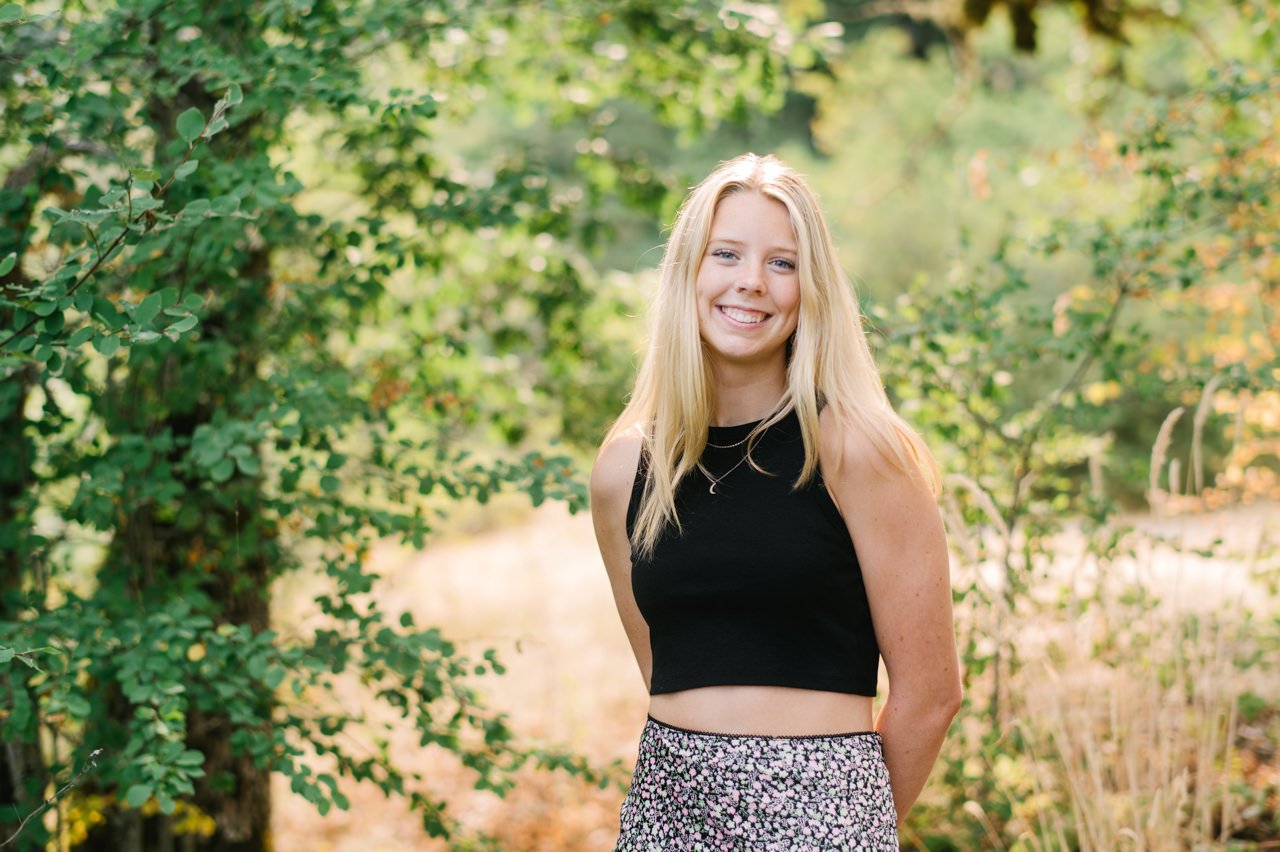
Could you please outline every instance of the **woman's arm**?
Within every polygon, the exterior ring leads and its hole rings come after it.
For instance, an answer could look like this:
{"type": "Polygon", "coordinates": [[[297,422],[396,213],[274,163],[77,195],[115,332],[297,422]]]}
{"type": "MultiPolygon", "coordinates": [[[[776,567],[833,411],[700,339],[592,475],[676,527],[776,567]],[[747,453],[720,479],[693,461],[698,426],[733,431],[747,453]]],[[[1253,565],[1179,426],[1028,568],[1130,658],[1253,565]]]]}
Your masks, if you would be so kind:
{"type": "Polygon", "coordinates": [[[617,609],[640,670],[647,691],[651,683],[652,661],[648,627],[635,602],[631,584],[630,544],[626,532],[626,517],[641,450],[640,435],[629,433],[606,444],[599,452],[590,477],[591,512],[597,541],[612,589],[617,609]]]}
{"type": "Polygon", "coordinates": [[[882,735],[898,819],[900,825],[925,784],[962,697],[953,626],[948,554],[942,520],[933,496],[922,476],[898,471],[861,432],[852,428],[840,428],[830,407],[822,413],[823,458],[834,458],[838,441],[844,452],[840,467],[823,466],[824,480],[848,527],[861,566],[879,647],[887,668],[890,691],[874,727],[882,735]]]}

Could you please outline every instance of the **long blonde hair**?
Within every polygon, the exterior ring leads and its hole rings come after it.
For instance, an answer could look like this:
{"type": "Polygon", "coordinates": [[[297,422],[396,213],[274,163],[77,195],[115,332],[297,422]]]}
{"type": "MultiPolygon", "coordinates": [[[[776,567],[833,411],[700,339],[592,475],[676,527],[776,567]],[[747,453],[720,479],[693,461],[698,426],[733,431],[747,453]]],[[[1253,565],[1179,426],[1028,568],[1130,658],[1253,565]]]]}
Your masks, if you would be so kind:
{"type": "Polygon", "coordinates": [[[630,541],[643,554],[649,554],[669,524],[681,529],[674,498],[681,480],[695,472],[704,451],[715,404],[715,386],[700,336],[696,303],[696,278],[718,204],[732,192],[755,191],[786,206],[798,249],[797,271],[800,283],[800,317],[789,351],[787,386],[776,409],[751,431],[748,447],[769,427],[795,409],[799,420],[806,458],[793,487],[801,487],[813,480],[819,465],[819,411],[830,405],[843,426],[862,430],[895,468],[925,476],[936,492],[939,474],[924,441],[891,409],[867,342],[855,293],[839,266],[834,247],[814,194],[798,173],[774,157],[745,154],[722,164],[693,189],[679,209],[661,264],[659,289],[651,309],[648,344],[629,403],[606,435],[606,443],[631,429],[639,429],[649,469],[630,541]]]}

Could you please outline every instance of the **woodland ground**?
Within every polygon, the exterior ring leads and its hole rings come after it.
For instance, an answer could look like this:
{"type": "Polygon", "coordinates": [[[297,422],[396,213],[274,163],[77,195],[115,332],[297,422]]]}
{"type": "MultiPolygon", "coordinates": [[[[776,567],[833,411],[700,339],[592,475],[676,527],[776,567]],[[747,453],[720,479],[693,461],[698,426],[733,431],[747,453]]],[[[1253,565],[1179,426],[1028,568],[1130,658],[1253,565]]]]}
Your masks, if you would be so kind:
{"type": "MultiPolygon", "coordinates": [[[[376,591],[381,607],[392,614],[411,611],[419,623],[437,625],[477,658],[487,647],[496,647],[510,671],[504,676],[485,679],[489,705],[509,712],[513,727],[524,737],[568,747],[601,764],[620,759],[629,768],[645,714],[646,696],[617,618],[586,514],[571,517],[561,506],[547,506],[517,525],[440,543],[418,554],[388,544],[371,555],[374,565],[383,578],[376,591]]],[[[489,833],[503,850],[608,850],[615,840],[620,790],[598,790],[562,774],[539,773],[527,777],[504,799],[471,790],[467,774],[443,756],[419,749],[407,725],[389,747],[409,767],[424,772],[432,789],[449,797],[451,813],[469,826],[489,833]]],[[[384,799],[375,788],[347,786],[352,808],[321,817],[278,776],[273,790],[276,849],[322,852],[387,852],[446,848],[442,843],[428,840],[401,801],[384,799]]],[[[1244,565],[1192,556],[1183,551],[1133,561],[1132,568],[1167,606],[1194,609],[1231,608],[1246,598],[1258,604],[1244,565]]],[[[1141,521],[1142,528],[1194,544],[1220,534],[1247,553],[1261,535],[1275,536],[1276,507],[1272,504],[1192,517],[1141,521]]],[[[277,590],[275,620],[285,634],[306,624],[317,581],[300,574],[286,579],[277,590]]],[[[1068,540],[1061,549],[1062,578],[1085,582],[1068,540]]],[[[363,704],[358,683],[337,683],[337,694],[351,711],[363,704]]]]}

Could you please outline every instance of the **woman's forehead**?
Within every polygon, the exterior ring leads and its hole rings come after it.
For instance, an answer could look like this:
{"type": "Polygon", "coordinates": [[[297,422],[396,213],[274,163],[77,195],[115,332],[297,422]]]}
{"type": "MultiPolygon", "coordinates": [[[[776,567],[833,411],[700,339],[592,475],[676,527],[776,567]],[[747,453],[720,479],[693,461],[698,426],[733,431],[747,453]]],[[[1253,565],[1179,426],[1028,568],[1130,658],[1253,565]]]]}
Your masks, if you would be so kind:
{"type": "Polygon", "coordinates": [[[789,210],[782,201],[759,192],[747,190],[730,193],[720,199],[712,219],[709,239],[724,243],[737,245],[764,240],[771,243],[769,249],[781,249],[794,252],[796,248],[797,238],[789,210]]]}

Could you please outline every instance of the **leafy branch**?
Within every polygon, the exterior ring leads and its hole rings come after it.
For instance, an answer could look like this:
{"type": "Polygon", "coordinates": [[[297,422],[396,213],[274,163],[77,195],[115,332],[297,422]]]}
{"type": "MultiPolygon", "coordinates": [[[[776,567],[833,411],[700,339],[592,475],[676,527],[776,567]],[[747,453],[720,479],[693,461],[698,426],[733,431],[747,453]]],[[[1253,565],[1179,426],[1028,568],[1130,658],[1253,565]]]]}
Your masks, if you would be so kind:
{"type": "MultiPolygon", "coordinates": [[[[147,169],[133,170],[126,188],[116,190],[125,200],[125,227],[119,229],[103,251],[99,241],[99,235],[91,226],[91,221],[99,215],[112,212],[112,208],[87,214],[73,212],[53,211],[58,218],[78,221],[85,229],[93,243],[96,257],[88,269],[77,275],[76,279],[57,300],[69,299],[113,257],[132,233],[146,233],[155,229],[157,220],[154,210],[161,206],[162,200],[174,181],[183,179],[195,171],[199,162],[191,158],[198,145],[229,126],[225,116],[228,108],[242,102],[243,97],[239,85],[232,85],[224,97],[217,101],[211,115],[206,119],[199,109],[191,108],[178,116],[176,123],[178,133],[188,144],[186,153],[167,181],[142,198],[150,200],[136,212],[132,190],[135,179],[144,185],[157,179],[159,174],[147,169]]],[[[0,342],[0,350],[6,349],[16,340],[22,337],[47,316],[34,311],[32,317],[0,342]]],[[[0,259],[0,277],[12,271],[18,259],[14,252],[0,259]]],[[[103,199],[114,197],[109,192],[103,199]]]]}

